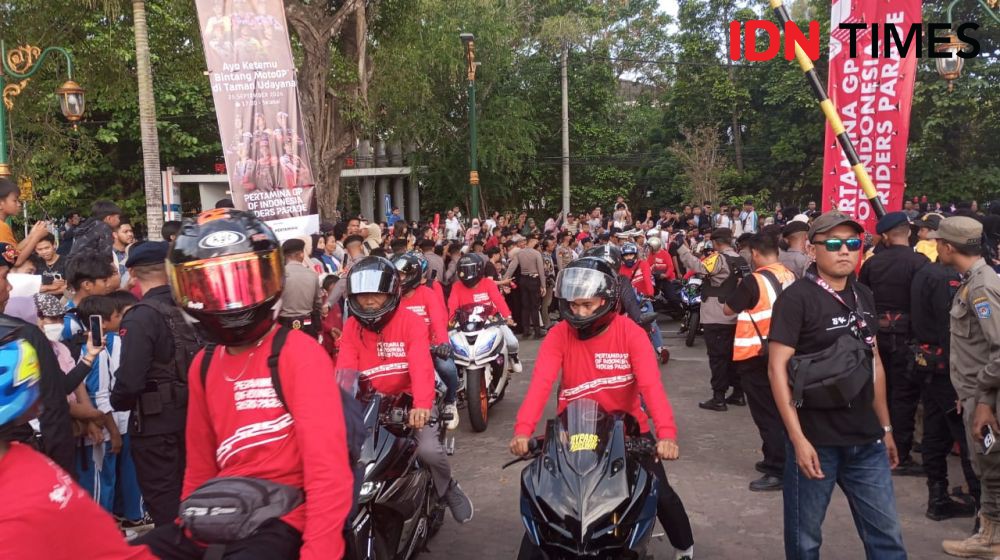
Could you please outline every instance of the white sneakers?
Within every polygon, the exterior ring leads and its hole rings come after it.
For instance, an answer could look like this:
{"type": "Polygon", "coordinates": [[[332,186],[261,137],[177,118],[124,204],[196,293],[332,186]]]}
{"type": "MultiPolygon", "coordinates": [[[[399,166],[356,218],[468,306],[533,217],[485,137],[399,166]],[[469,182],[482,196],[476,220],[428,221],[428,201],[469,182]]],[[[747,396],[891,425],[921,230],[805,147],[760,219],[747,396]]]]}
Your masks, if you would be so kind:
{"type": "Polygon", "coordinates": [[[512,353],[509,355],[510,363],[510,370],[514,373],[521,373],[523,369],[520,361],[516,353],[512,353]]]}

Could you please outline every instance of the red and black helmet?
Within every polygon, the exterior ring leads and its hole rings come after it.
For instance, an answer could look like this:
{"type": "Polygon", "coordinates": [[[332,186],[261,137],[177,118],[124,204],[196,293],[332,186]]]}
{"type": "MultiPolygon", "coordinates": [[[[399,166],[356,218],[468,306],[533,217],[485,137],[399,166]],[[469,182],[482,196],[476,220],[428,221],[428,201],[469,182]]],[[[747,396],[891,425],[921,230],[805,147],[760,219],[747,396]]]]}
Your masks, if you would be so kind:
{"type": "Polygon", "coordinates": [[[268,333],[275,321],[272,309],[282,294],[284,279],[283,261],[279,241],[272,230],[252,213],[226,208],[206,211],[195,218],[185,220],[168,254],[167,265],[169,280],[175,300],[184,311],[200,322],[200,329],[204,337],[214,343],[230,346],[250,344],[268,333]]]}

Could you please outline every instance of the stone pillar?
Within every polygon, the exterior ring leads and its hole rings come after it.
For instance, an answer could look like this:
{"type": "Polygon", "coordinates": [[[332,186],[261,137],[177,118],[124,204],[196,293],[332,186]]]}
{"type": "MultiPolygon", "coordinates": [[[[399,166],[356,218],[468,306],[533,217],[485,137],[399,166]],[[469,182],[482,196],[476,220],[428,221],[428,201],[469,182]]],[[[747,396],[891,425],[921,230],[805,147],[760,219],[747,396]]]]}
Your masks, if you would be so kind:
{"type": "MultiPolygon", "coordinates": [[[[360,212],[363,217],[368,220],[373,220],[374,216],[374,180],[369,177],[362,177],[358,179],[359,191],[360,212]]],[[[363,140],[359,142],[357,163],[356,167],[360,169],[368,168],[372,168],[371,153],[371,142],[368,140],[363,140]]]]}
{"type": "MultiPolygon", "coordinates": [[[[407,191],[408,191],[407,219],[412,222],[418,222],[420,219],[420,204],[419,181],[415,177],[415,173],[411,172],[410,176],[406,178],[407,191]]],[[[404,159],[404,164],[409,165],[411,169],[415,168],[415,160],[414,155],[416,147],[412,142],[407,144],[404,159]]]]}
{"type": "MultiPolygon", "coordinates": [[[[393,205],[400,209],[400,216],[407,217],[404,191],[404,176],[393,176],[391,180],[393,205]]],[[[390,165],[394,167],[402,167],[403,162],[402,148],[400,142],[396,142],[390,146],[390,165]]]]}
{"type": "MultiPolygon", "coordinates": [[[[389,178],[384,176],[380,176],[376,178],[376,197],[374,203],[374,220],[380,222],[385,220],[384,201],[385,196],[389,191],[389,178]]],[[[376,143],[375,162],[375,168],[385,167],[387,163],[386,152],[386,147],[384,141],[380,140],[376,143]]]]}

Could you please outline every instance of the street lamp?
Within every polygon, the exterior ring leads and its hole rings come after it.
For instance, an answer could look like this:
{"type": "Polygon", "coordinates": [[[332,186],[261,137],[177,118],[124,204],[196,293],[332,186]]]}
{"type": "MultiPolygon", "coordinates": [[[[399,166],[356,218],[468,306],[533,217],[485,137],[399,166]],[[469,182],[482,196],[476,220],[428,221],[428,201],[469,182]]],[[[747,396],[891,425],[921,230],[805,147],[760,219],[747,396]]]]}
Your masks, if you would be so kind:
{"type": "MultiPolygon", "coordinates": [[[[950,56],[942,58],[937,58],[935,62],[936,68],[940,76],[948,82],[948,91],[952,92],[954,88],[953,82],[961,76],[964,60],[957,54],[966,48],[967,44],[959,40],[957,36],[952,30],[947,33],[948,43],[940,44],[935,47],[935,52],[942,53],[947,52],[950,56]]],[[[996,21],[1000,24],[1000,18],[995,11],[1000,5],[1000,0],[977,0],[978,4],[996,21]]],[[[953,8],[962,0],[952,0],[947,9],[947,22],[950,26],[953,22],[953,8]]]]}
{"type": "Polygon", "coordinates": [[[56,52],[64,56],[67,64],[67,81],[56,90],[63,115],[75,125],[82,118],[85,108],[84,90],[73,79],[73,65],[71,55],[62,47],[49,47],[43,50],[34,46],[26,45],[7,51],[3,41],[0,41],[0,91],[2,91],[2,103],[0,103],[0,177],[7,177],[11,175],[11,169],[9,164],[6,128],[7,112],[13,108],[14,98],[18,96],[27,85],[31,77],[38,71],[50,53],[56,52]]]}
{"type": "Polygon", "coordinates": [[[948,91],[952,92],[954,88],[954,81],[960,77],[964,63],[964,58],[960,57],[959,53],[965,49],[966,43],[958,39],[957,35],[953,32],[950,32],[944,36],[948,39],[947,43],[938,44],[934,50],[939,53],[948,53],[948,57],[938,58],[935,59],[936,69],[941,77],[948,82],[948,91]]]}
{"type": "Polygon", "coordinates": [[[467,66],[470,143],[470,167],[469,182],[471,190],[471,215],[473,219],[479,217],[479,179],[477,167],[477,128],[476,121],[475,80],[476,70],[478,63],[475,59],[475,39],[473,33],[461,33],[459,36],[465,47],[466,62],[467,66]]]}

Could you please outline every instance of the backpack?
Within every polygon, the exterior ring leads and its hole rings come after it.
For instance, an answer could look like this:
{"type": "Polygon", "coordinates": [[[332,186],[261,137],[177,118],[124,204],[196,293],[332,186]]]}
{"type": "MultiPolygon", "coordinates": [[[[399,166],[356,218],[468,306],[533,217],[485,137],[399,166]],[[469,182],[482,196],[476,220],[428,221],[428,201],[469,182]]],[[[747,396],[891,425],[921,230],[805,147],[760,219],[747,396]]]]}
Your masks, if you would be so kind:
{"type": "MultiPolygon", "coordinates": [[[[361,456],[361,450],[367,437],[367,433],[363,417],[364,412],[360,403],[342,388],[338,387],[340,394],[346,433],[350,464],[355,476],[355,487],[353,497],[352,514],[357,502],[362,477],[357,467],[361,456]]],[[[273,388],[277,397],[287,412],[291,413],[283,393],[279,368],[279,360],[281,351],[291,329],[281,326],[276,332],[271,345],[271,352],[267,361],[273,388]]],[[[200,369],[200,375],[202,386],[204,390],[210,365],[216,350],[217,344],[210,344],[205,347],[205,352],[200,369]]]]}
{"type": "Polygon", "coordinates": [[[150,307],[158,313],[166,322],[171,333],[174,344],[174,357],[173,362],[177,375],[177,379],[182,383],[187,384],[188,370],[196,354],[205,346],[192,325],[185,320],[179,307],[156,300],[148,299],[138,302],[132,309],[142,306],[150,307]]]}

